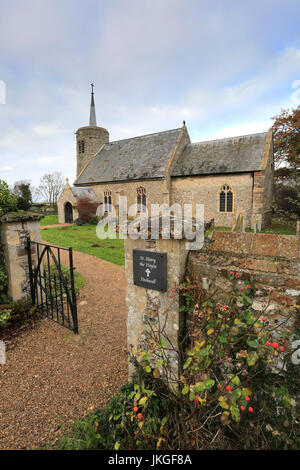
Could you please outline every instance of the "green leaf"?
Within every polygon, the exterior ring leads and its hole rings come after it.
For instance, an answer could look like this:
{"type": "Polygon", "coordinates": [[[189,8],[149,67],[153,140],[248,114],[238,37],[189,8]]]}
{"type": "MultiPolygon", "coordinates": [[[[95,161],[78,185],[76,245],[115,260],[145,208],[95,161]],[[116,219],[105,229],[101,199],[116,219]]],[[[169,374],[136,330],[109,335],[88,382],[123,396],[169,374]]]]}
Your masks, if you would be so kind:
{"type": "Polygon", "coordinates": [[[200,357],[206,357],[208,355],[208,351],[206,349],[202,349],[200,353],[199,354],[200,357]]]}
{"type": "Polygon", "coordinates": [[[117,450],[119,450],[120,446],[120,442],[118,440],[114,445],[114,449],[117,450]]]}
{"type": "Polygon", "coordinates": [[[236,404],[232,404],[231,409],[231,413],[234,420],[234,421],[239,422],[240,420],[240,413],[238,408],[236,404]]]}
{"type": "Polygon", "coordinates": [[[232,379],[232,383],[236,385],[240,385],[240,380],[238,376],[234,376],[232,379]]]}
{"type": "Polygon", "coordinates": [[[162,366],[163,362],[163,360],[159,360],[156,364],[157,369],[158,368],[162,366]]]}
{"type": "Polygon", "coordinates": [[[183,367],[185,369],[187,369],[189,366],[192,360],[192,358],[188,358],[183,367]]]}
{"type": "Polygon", "coordinates": [[[292,406],[291,398],[289,396],[285,395],[284,397],[283,395],[283,402],[285,407],[287,408],[291,408],[292,406]]]}
{"type": "Polygon", "coordinates": [[[194,356],[195,355],[195,351],[193,350],[189,350],[187,353],[187,355],[192,356],[194,356]]]}
{"type": "Polygon", "coordinates": [[[149,373],[151,372],[151,367],[150,366],[146,366],[145,369],[146,372],[149,373]]]}
{"type": "Polygon", "coordinates": [[[185,395],[189,392],[189,387],[187,384],[182,390],[182,394],[185,395]]]}
{"type": "Polygon", "coordinates": [[[249,396],[253,393],[252,392],[251,390],[247,388],[243,388],[242,391],[242,396],[244,397],[249,396]]]}
{"type": "Polygon", "coordinates": [[[223,409],[229,409],[229,406],[225,398],[221,396],[218,400],[220,405],[223,409]]]}
{"type": "Polygon", "coordinates": [[[249,351],[251,352],[249,354],[247,360],[249,366],[253,366],[256,362],[257,361],[259,356],[258,356],[257,352],[253,351],[249,351]]]}
{"type": "Polygon", "coordinates": [[[247,342],[248,346],[250,346],[252,348],[257,349],[259,346],[258,342],[254,340],[248,340],[247,342]]]}
{"type": "Polygon", "coordinates": [[[206,389],[209,389],[213,387],[215,383],[215,380],[211,379],[207,379],[209,380],[205,380],[204,385],[206,389]]]}
{"type": "Polygon", "coordinates": [[[141,405],[145,404],[148,399],[148,397],[144,396],[146,397],[142,397],[139,401],[140,406],[141,405]]]}
{"type": "Polygon", "coordinates": [[[242,389],[238,388],[234,390],[233,391],[233,397],[237,399],[241,397],[241,390],[242,389]]]}

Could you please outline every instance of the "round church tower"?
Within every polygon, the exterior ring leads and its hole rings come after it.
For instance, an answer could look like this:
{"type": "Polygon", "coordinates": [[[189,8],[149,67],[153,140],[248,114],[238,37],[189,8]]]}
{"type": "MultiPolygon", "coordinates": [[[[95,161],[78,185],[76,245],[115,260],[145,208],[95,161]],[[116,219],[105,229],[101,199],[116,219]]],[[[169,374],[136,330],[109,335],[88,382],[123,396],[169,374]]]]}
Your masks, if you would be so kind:
{"type": "Polygon", "coordinates": [[[82,170],[90,160],[98,151],[104,144],[109,142],[109,132],[104,128],[97,126],[96,120],[96,116],[94,99],[93,84],[91,84],[92,90],[91,94],[91,98],[90,117],[89,126],[82,127],[78,129],[76,133],[77,155],[77,166],[76,177],[78,177],[82,170]]]}

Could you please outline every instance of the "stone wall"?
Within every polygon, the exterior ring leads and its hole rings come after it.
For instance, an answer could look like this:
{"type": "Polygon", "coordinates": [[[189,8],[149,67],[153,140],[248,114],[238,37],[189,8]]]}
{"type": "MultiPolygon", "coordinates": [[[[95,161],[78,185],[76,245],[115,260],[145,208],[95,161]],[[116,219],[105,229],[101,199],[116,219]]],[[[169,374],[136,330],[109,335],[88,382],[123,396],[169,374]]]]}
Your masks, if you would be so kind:
{"type": "Polygon", "coordinates": [[[104,144],[109,142],[109,132],[105,129],[101,127],[95,126],[86,126],[78,129],[76,133],[77,155],[77,165],[76,176],[77,178],[85,168],[91,159],[100,149],[104,144]],[[84,152],[79,154],[79,145],[77,144],[81,141],[84,141],[84,152]]]}
{"type": "Polygon", "coordinates": [[[94,185],[91,185],[92,189],[98,197],[100,202],[104,203],[104,191],[109,190],[112,192],[112,203],[115,207],[118,211],[119,196],[127,196],[128,209],[132,205],[137,203],[137,189],[142,186],[146,189],[146,204],[149,211],[150,211],[150,204],[163,204],[162,195],[162,179],[156,179],[158,180],[132,181],[125,183],[117,183],[112,182],[94,185]]]}
{"type": "Polygon", "coordinates": [[[228,227],[232,227],[236,218],[239,213],[244,215],[245,219],[245,225],[249,227],[251,225],[252,205],[252,197],[253,177],[252,173],[245,173],[241,174],[237,174],[215,175],[190,177],[172,178],[172,202],[182,204],[188,203],[197,204],[204,204],[204,215],[206,222],[214,218],[216,226],[228,227]],[[232,188],[233,194],[233,212],[229,213],[219,212],[219,193],[223,185],[227,184],[232,188]]]}
{"type": "Polygon", "coordinates": [[[205,241],[205,245],[202,250],[189,252],[188,271],[193,280],[197,280],[203,288],[211,292],[217,289],[220,301],[227,302],[233,286],[227,277],[231,271],[240,273],[240,279],[238,283],[241,289],[252,276],[255,280],[255,299],[252,306],[256,310],[269,315],[277,323],[282,316],[297,314],[297,307],[300,303],[300,237],[291,235],[262,234],[258,233],[213,232],[210,238],[205,241]]]}
{"type": "Polygon", "coordinates": [[[273,182],[274,178],[274,169],[273,148],[272,131],[269,131],[267,137],[262,159],[260,167],[260,171],[254,171],[253,190],[253,209],[251,227],[254,228],[254,224],[257,224],[259,230],[271,223],[272,213],[273,182]]]}
{"type": "MultiPolygon", "coordinates": [[[[0,221],[0,233],[1,247],[3,252],[5,268],[8,276],[8,295],[14,300],[22,300],[30,294],[28,271],[29,273],[26,246],[27,237],[30,236],[31,240],[41,242],[40,225],[40,219],[43,217],[35,213],[29,215],[7,215],[2,217],[0,221]]],[[[36,256],[36,253],[32,252],[32,257],[36,256]]]]}
{"type": "MultiPolygon", "coordinates": [[[[72,205],[77,203],[79,200],[75,198],[71,189],[70,185],[67,183],[59,199],[57,204],[58,210],[58,222],[61,223],[65,223],[65,206],[66,202],[70,202],[72,205]]],[[[75,221],[79,216],[78,210],[74,208],[73,209],[73,221],[75,221]]]]}

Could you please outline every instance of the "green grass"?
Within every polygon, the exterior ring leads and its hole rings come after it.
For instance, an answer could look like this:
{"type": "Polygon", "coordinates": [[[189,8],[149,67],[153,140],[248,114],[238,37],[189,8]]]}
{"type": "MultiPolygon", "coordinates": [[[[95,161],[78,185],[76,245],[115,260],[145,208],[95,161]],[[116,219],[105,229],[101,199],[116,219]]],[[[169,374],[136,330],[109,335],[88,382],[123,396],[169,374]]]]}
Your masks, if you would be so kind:
{"type": "MultiPolygon", "coordinates": [[[[74,271],[74,284],[75,292],[77,292],[84,287],[86,282],[84,276],[75,270],[74,271]]],[[[70,272],[69,267],[68,267],[64,265],[60,265],[61,270],[64,277],[69,284],[70,281],[70,272]]],[[[54,275],[55,273],[55,275],[58,280],[58,271],[55,265],[51,263],[50,270],[50,276],[53,281],[54,275]]],[[[48,274],[47,267],[45,264],[44,267],[46,274],[48,274]]]]}
{"type": "Polygon", "coordinates": [[[55,227],[40,231],[41,233],[42,239],[53,244],[65,247],[71,247],[75,250],[95,256],[118,265],[124,265],[124,241],[119,239],[109,239],[101,240],[97,238],[96,231],[96,226],[87,224],[80,226],[75,226],[55,227]]]}
{"type": "Polygon", "coordinates": [[[58,215],[46,215],[42,220],[41,218],[40,225],[42,226],[58,224],[58,215]]]}

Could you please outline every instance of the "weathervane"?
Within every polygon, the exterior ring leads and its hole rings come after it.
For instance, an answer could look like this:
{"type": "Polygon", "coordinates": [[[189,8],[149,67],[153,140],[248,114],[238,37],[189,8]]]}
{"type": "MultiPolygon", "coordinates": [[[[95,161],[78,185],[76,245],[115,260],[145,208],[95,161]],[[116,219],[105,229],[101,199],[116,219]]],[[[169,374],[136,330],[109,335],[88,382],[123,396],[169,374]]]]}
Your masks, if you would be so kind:
{"type": "Polygon", "coordinates": [[[92,83],[91,82],[92,91],[92,95],[94,93],[93,90],[95,85],[92,83]]]}

